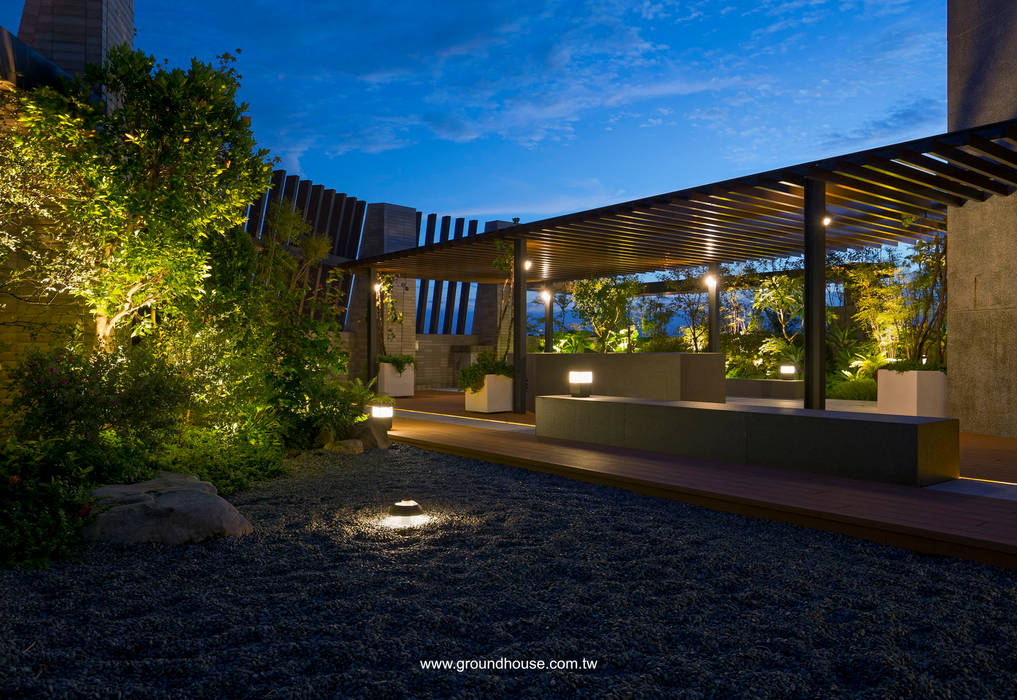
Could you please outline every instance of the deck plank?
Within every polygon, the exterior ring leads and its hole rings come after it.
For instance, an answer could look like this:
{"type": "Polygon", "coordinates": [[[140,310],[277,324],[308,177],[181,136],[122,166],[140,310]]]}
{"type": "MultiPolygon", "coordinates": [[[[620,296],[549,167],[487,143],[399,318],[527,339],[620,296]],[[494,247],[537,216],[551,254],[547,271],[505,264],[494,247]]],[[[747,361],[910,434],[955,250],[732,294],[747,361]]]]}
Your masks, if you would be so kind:
{"type": "Polygon", "coordinates": [[[1017,569],[1017,502],[762,467],[758,467],[541,438],[528,433],[513,433],[399,416],[390,434],[393,440],[427,449],[541,471],[746,515],[789,522],[935,554],[959,557],[1017,569]]]}

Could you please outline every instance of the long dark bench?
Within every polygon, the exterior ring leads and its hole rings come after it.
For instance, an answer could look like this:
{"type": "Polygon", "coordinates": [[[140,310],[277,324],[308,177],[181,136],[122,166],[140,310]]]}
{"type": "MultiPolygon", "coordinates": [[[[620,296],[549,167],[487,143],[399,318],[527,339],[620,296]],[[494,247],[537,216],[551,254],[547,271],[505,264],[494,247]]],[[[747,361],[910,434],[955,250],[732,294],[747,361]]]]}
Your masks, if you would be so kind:
{"type": "Polygon", "coordinates": [[[677,401],[654,400],[607,396],[576,398],[569,396],[540,396],[536,398],[536,432],[538,436],[646,450],[744,464],[750,464],[900,484],[927,485],[959,477],[959,422],[955,419],[677,401]]]}

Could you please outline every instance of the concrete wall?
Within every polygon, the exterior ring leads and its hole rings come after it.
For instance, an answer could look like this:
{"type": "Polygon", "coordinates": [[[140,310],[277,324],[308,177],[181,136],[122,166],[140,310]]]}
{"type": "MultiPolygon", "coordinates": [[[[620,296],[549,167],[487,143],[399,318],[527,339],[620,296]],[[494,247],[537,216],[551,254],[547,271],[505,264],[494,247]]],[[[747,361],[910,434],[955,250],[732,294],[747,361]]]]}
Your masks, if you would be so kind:
{"type": "MultiPolygon", "coordinates": [[[[1017,261],[1017,197],[995,197],[985,202],[970,202],[959,208],[951,208],[948,215],[948,341],[947,348],[948,414],[960,419],[961,430],[1017,438],[1017,275],[1012,274],[1017,261]]],[[[948,64],[949,128],[955,130],[1017,117],[1017,4],[1011,0],[949,0],[948,5],[948,64]]]]}
{"type": "Polygon", "coordinates": [[[567,381],[568,371],[593,371],[592,394],[653,399],[704,401],[724,403],[725,399],[725,357],[723,353],[534,353],[527,355],[528,373],[527,408],[533,410],[536,396],[566,394],[571,390],[567,381]]]}
{"type": "Polygon", "coordinates": [[[1017,278],[1014,274],[1014,266],[1017,262],[1017,199],[1012,197],[996,198],[981,203],[971,202],[960,208],[953,208],[949,211],[947,385],[947,414],[960,419],[962,431],[1017,438],[1017,278]]]}

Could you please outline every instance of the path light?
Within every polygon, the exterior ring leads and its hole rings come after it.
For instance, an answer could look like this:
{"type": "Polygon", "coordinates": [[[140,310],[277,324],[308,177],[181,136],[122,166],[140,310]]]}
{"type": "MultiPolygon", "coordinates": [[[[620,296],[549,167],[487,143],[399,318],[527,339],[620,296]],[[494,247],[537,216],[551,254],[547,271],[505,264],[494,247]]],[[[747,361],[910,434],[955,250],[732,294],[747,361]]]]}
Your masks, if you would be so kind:
{"type": "Polygon", "coordinates": [[[829,226],[832,222],[832,218],[828,216],[824,217],[822,222],[824,226],[829,226]]]}
{"type": "Polygon", "coordinates": [[[781,365],[779,370],[781,375],[789,376],[790,375],[794,375],[796,372],[796,367],[793,365],[781,365]]]}
{"type": "Polygon", "coordinates": [[[590,397],[590,389],[593,379],[593,375],[592,371],[569,371],[568,376],[571,396],[576,397],[590,397]]]}
{"type": "Polygon", "coordinates": [[[394,410],[392,405],[373,404],[369,405],[370,410],[371,420],[375,422],[383,428],[386,432],[392,428],[392,422],[394,410]]]}
{"type": "Polygon", "coordinates": [[[717,282],[717,278],[712,274],[706,276],[705,281],[706,285],[711,292],[716,288],[717,282]]]}
{"type": "Polygon", "coordinates": [[[532,262],[530,259],[526,259],[523,264],[524,270],[530,270],[532,266],[532,262]]]}
{"type": "Polygon", "coordinates": [[[404,499],[393,504],[388,510],[388,517],[383,518],[380,524],[385,527],[394,528],[402,528],[417,527],[425,524],[431,520],[430,516],[426,515],[420,505],[415,500],[404,499]]]}

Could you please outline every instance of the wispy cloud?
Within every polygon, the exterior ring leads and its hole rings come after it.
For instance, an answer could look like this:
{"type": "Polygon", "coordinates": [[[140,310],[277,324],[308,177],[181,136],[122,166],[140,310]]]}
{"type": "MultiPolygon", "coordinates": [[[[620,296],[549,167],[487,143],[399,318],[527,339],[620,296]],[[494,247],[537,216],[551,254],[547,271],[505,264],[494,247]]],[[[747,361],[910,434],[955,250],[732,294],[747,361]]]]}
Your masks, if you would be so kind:
{"type": "Polygon", "coordinates": [[[837,132],[829,134],[823,145],[834,147],[854,146],[896,141],[913,134],[919,130],[927,130],[942,122],[946,107],[945,100],[939,100],[922,97],[898,106],[886,115],[866,121],[858,127],[847,132],[837,132]]]}

